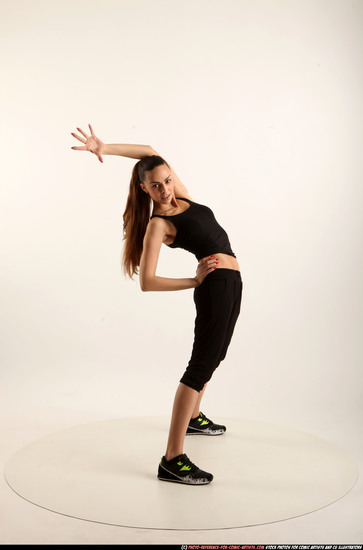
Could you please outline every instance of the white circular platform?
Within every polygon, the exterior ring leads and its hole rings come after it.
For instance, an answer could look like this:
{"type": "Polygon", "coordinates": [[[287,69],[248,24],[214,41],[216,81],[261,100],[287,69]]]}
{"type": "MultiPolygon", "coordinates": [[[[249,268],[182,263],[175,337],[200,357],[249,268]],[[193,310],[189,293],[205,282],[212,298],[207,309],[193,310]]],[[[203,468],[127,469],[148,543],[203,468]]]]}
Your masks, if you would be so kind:
{"type": "Polygon", "coordinates": [[[212,483],[205,486],[190,486],[160,481],[156,476],[159,461],[165,450],[169,421],[166,417],[116,419],[78,426],[52,434],[24,447],[8,463],[5,470],[6,480],[12,489],[23,498],[46,509],[75,518],[115,525],[140,528],[191,530],[235,528],[279,521],[305,514],[322,508],[344,496],[354,485],[358,476],[356,464],[345,452],[329,442],[300,431],[264,423],[244,420],[220,418],[214,420],[227,426],[227,433],[221,436],[187,436],[184,450],[190,459],[200,467],[215,474],[212,483]]]}

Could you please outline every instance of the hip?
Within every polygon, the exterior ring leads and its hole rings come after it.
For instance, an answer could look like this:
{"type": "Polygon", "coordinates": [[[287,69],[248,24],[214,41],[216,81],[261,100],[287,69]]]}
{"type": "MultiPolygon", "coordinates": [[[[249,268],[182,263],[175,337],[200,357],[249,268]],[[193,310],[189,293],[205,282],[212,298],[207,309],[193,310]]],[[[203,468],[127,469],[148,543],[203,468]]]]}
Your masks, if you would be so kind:
{"type": "Polygon", "coordinates": [[[194,289],[194,300],[210,301],[210,303],[217,301],[222,301],[227,308],[229,302],[242,299],[241,298],[243,283],[240,271],[233,269],[219,267],[208,274],[200,285],[194,289]]]}

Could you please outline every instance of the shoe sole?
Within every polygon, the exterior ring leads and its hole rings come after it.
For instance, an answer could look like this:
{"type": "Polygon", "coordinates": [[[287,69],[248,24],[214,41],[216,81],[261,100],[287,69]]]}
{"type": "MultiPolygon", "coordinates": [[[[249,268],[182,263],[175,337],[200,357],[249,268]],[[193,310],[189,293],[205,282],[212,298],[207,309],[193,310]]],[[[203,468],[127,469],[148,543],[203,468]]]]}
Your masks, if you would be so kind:
{"type": "Polygon", "coordinates": [[[179,477],[175,474],[169,471],[162,466],[161,465],[157,476],[159,480],[172,482],[184,484],[189,485],[205,485],[210,483],[213,479],[213,475],[211,480],[204,478],[199,478],[194,479],[189,476],[179,477]],[[163,474],[160,473],[160,470],[162,470],[163,474]]]}
{"type": "Polygon", "coordinates": [[[177,483],[188,485],[192,485],[197,486],[205,485],[209,484],[212,480],[203,482],[186,482],[181,480],[175,479],[171,479],[163,478],[158,475],[158,479],[162,481],[177,483]]]}
{"type": "Polygon", "coordinates": [[[203,435],[214,436],[223,435],[225,432],[225,430],[221,430],[217,431],[209,432],[206,430],[198,430],[193,428],[194,431],[193,432],[189,431],[186,432],[186,435],[203,435]]]}

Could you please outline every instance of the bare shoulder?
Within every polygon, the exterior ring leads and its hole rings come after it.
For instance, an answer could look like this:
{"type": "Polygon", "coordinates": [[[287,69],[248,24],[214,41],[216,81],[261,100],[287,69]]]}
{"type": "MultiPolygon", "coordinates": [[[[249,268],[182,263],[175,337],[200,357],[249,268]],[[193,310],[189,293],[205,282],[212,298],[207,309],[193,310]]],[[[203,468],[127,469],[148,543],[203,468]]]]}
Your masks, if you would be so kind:
{"type": "Polygon", "coordinates": [[[163,241],[167,229],[166,220],[159,217],[155,217],[150,219],[147,226],[145,235],[145,239],[152,239],[159,240],[163,241]]]}
{"type": "Polygon", "coordinates": [[[165,220],[161,217],[156,216],[149,220],[147,227],[147,231],[152,232],[158,232],[162,230],[165,226],[165,220]]]}

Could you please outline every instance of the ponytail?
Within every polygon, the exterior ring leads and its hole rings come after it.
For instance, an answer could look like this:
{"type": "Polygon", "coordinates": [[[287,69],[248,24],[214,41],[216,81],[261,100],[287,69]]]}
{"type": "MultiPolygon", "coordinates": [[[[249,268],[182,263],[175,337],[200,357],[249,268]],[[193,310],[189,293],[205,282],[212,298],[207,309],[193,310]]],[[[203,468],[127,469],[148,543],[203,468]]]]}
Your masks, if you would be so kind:
{"type": "Polygon", "coordinates": [[[143,248],[143,240],[150,217],[151,201],[149,194],[143,191],[140,185],[145,180],[145,173],[160,165],[165,164],[169,166],[164,159],[156,155],[152,155],[144,158],[137,162],[133,169],[130,184],[128,197],[125,210],[123,216],[123,236],[124,244],[122,264],[124,274],[132,279],[134,274],[138,274],[138,268],[140,264],[141,256],[143,248]]]}

